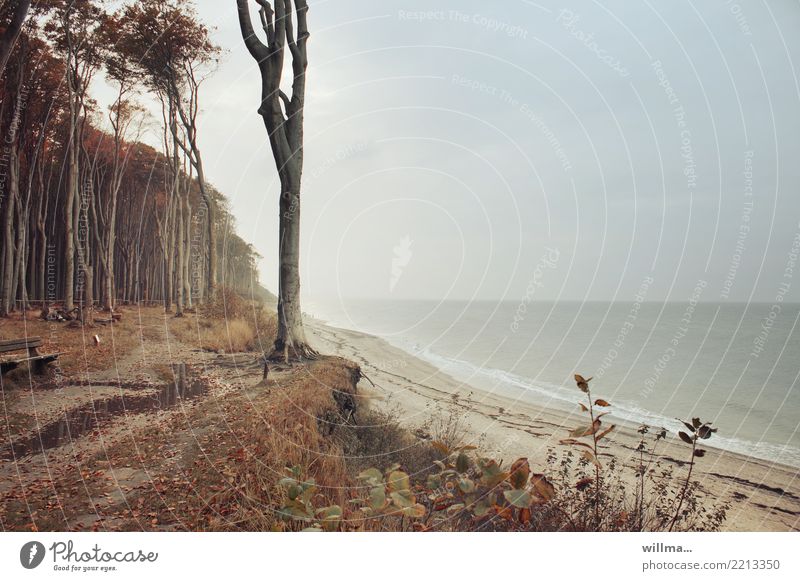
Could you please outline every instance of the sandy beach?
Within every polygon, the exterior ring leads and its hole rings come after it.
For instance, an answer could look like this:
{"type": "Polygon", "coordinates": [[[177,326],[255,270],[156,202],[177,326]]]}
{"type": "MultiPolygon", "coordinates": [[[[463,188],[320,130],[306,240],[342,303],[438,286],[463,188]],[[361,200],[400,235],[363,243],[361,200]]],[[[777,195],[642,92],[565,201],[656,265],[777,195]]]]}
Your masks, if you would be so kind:
{"type": "MultiPolygon", "coordinates": [[[[329,326],[318,320],[309,320],[307,329],[312,344],[322,352],[338,355],[357,362],[372,382],[363,379],[359,387],[372,396],[370,405],[399,414],[401,423],[412,429],[426,425],[433,417],[456,413],[466,433],[467,443],[478,446],[481,452],[508,461],[527,456],[533,466],[543,469],[548,449],[564,449],[558,443],[571,430],[585,422],[577,405],[581,394],[576,390],[576,414],[541,407],[477,388],[443,373],[433,365],[402,350],[375,336],[329,326]]],[[[694,473],[708,497],[729,503],[730,507],[723,531],[800,531],[800,482],[795,468],[712,448],[697,464],[694,473]]],[[[600,459],[604,462],[613,456],[626,466],[632,467],[639,438],[634,426],[619,426],[604,442],[600,459]]],[[[675,477],[684,476],[687,446],[670,433],[665,443],[660,444],[659,454],[665,462],[675,464],[675,477]]]]}

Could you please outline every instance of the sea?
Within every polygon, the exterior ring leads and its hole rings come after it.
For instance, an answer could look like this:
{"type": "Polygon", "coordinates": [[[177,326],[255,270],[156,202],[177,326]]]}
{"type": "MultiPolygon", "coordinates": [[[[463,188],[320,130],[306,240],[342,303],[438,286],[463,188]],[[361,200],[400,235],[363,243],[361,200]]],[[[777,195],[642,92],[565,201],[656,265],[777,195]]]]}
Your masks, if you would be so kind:
{"type": "Polygon", "coordinates": [[[800,326],[800,304],[664,303],[637,301],[630,303],[587,302],[498,301],[334,299],[305,303],[310,313],[332,326],[376,335],[475,388],[572,412],[585,397],[575,387],[574,374],[591,377],[592,396],[611,401],[611,416],[621,422],[661,427],[675,433],[683,426],[679,421],[695,417],[712,422],[719,432],[703,444],[800,468],[800,326]]]}

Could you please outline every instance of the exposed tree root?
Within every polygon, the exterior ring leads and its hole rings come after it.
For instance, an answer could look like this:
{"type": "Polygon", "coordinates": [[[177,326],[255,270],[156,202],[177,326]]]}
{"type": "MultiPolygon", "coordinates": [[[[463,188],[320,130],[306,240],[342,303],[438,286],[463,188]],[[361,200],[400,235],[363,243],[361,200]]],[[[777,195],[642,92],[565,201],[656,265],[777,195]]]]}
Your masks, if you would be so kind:
{"type": "Polygon", "coordinates": [[[319,359],[319,353],[307,344],[303,343],[291,345],[286,344],[282,346],[276,344],[273,350],[266,358],[269,361],[275,361],[287,363],[294,362],[312,361],[319,359]]]}

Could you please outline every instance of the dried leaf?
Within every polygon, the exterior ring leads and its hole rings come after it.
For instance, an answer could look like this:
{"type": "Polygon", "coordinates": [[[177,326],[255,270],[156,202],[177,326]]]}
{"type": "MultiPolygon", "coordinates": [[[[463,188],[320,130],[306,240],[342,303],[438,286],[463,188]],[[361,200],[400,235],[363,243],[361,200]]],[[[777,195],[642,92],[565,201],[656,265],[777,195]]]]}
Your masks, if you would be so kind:
{"type": "Polygon", "coordinates": [[[430,443],[434,448],[446,456],[450,455],[451,451],[449,447],[443,443],[438,441],[434,441],[430,443]]]}
{"type": "Polygon", "coordinates": [[[603,399],[599,399],[595,400],[594,405],[602,407],[607,407],[611,406],[611,404],[605,400],[603,399]]]}
{"type": "Polygon", "coordinates": [[[704,449],[699,449],[699,448],[694,451],[694,456],[697,457],[704,457],[706,453],[706,450],[704,449]]]}
{"type": "Polygon", "coordinates": [[[686,433],[682,431],[681,430],[678,434],[680,438],[680,439],[689,444],[692,444],[693,442],[692,438],[686,433]]]}
{"type": "Polygon", "coordinates": [[[588,393],[589,389],[588,383],[592,378],[585,379],[580,374],[575,374],[575,380],[579,389],[585,393],[588,393]]]}
{"type": "Polygon", "coordinates": [[[600,440],[611,432],[616,428],[616,425],[612,425],[606,429],[597,436],[597,440],[599,441],[600,440]]]}
{"type": "Polygon", "coordinates": [[[587,460],[593,464],[598,467],[602,467],[599,461],[596,457],[592,451],[587,451],[582,452],[582,456],[587,460]]]}
{"type": "Polygon", "coordinates": [[[509,478],[510,483],[514,489],[522,489],[527,485],[530,474],[530,467],[527,458],[520,458],[513,463],[510,469],[511,474],[509,478]]]}
{"type": "Polygon", "coordinates": [[[556,490],[553,484],[542,474],[534,474],[531,478],[531,482],[538,496],[540,496],[543,500],[548,501],[552,500],[556,495],[556,490]]]}
{"type": "Polygon", "coordinates": [[[591,435],[597,432],[601,425],[601,421],[597,418],[592,425],[584,427],[579,427],[567,434],[571,437],[581,437],[591,435]]]}
{"type": "Polygon", "coordinates": [[[713,433],[714,433],[718,430],[716,428],[712,428],[708,425],[704,425],[699,428],[698,433],[699,437],[703,439],[709,439],[713,433]]]}
{"type": "Polygon", "coordinates": [[[559,444],[566,445],[572,445],[584,447],[593,450],[593,447],[587,443],[576,440],[569,438],[571,439],[566,439],[560,440],[559,444]]]}

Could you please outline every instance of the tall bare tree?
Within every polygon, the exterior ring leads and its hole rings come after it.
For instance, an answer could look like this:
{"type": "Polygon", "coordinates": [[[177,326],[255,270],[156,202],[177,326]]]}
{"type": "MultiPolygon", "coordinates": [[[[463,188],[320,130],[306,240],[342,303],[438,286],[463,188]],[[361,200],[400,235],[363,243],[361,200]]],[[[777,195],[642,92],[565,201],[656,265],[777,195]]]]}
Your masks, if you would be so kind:
{"type": "Polygon", "coordinates": [[[266,37],[266,44],[257,36],[252,24],[248,0],[236,0],[242,37],[248,50],[258,65],[261,77],[261,102],[258,110],[267,131],[280,181],[279,222],[279,277],[278,310],[279,328],[272,356],[293,359],[313,358],[316,354],[307,341],[303,325],[300,301],[299,253],[300,241],[300,197],[303,163],[304,108],[306,83],[308,30],[307,21],[308,6],[306,0],[276,0],[274,9],[268,0],[257,0],[262,28],[266,37]],[[286,46],[290,53],[293,79],[290,97],[281,90],[286,46]]]}
{"type": "Polygon", "coordinates": [[[13,48],[20,34],[24,22],[31,4],[30,0],[5,0],[0,8],[0,21],[9,20],[0,36],[0,75],[4,71],[13,48]]]}

